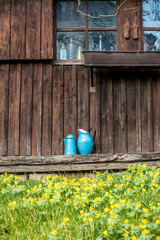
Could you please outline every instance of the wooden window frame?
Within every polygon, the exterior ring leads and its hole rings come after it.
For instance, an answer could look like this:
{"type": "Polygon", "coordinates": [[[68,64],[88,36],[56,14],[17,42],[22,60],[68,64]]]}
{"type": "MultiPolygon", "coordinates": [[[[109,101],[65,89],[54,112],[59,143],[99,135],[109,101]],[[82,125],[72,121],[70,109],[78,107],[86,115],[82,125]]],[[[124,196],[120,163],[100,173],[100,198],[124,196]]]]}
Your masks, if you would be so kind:
{"type": "MultiPolygon", "coordinates": [[[[82,28],[57,28],[57,6],[56,8],[57,1],[54,1],[53,10],[54,8],[54,23],[53,30],[55,38],[54,37],[53,49],[55,49],[53,56],[55,61],[58,63],[61,62],[61,63],[66,62],[77,62],[81,63],[84,61],[82,60],[68,60],[70,59],[64,60],[58,60],[56,56],[57,56],[57,49],[56,44],[57,36],[57,32],[77,32],[82,31],[80,32],[85,32],[85,50],[88,50],[89,48],[89,43],[88,32],[93,31],[115,31],[116,33],[116,52],[117,50],[117,25],[118,21],[116,16],[116,22],[115,27],[100,27],[92,28],[88,27],[88,16],[84,16],[84,27],[82,28]]],[[[84,0],[84,13],[87,14],[88,10],[88,3],[87,5],[88,0],[84,0]]],[[[119,0],[116,0],[116,7],[118,6],[119,2],[119,0]]]]}

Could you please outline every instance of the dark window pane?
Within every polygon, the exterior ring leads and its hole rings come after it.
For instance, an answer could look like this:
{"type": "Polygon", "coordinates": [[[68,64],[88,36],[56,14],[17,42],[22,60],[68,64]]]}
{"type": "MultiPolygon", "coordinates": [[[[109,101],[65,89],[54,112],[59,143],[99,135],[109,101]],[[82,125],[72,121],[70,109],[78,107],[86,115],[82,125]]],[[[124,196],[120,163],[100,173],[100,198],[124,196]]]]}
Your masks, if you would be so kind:
{"type": "Polygon", "coordinates": [[[160,27],[160,0],[144,0],[143,3],[143,26],[146,27],[160,27]]]}
{"type": "Polygon", "coordinates": [[[144,31],[144,51],[160,51],[160,31],[144,31]]]}
{"type": "MultiPolygon", "coordinates": [[[[88,1],[88,14],[89,14],[96,17],[99,15],[97,14],[108,15],[114,15],[116,12],[116,1],[114,0],[100,1],[96,1],[97,0],[93,1],[88,1]]],[[[88,21],[89,27],[94,27],[92,28],[101,27],[112,27],[116,25],[116,17],[107,17],[97,18],[99,19],[88,17],[88,21]]]]}
{"type": "MultiPolygon", "coordinates": [[[[58,1],[57,4],[57,28],[71,28],[84,27],[84,16],[76,11],[77,9],[77,1],[75,0],[64,0],[62,1],[58,1]]],[[[84,12],[84,1],[81,1],[80,9],[84,12]]]]}
{"type": "Polygon", "coordinates": [[[114,31],[90,31],[89,34],[89,50],[94,51],[115,51],[116,49],[116,32],[114,31]]]}
{"type": "Polygon", "coordinates": [[[57,59],[63,60],[67,60],[68,59],[73,60],[77,59],[78,60],[82,60],[83,58],[83,56],[82,51],[84,50],[85,42],[85,33],[83,32],[58,32],[57,35],[57,59]]]}

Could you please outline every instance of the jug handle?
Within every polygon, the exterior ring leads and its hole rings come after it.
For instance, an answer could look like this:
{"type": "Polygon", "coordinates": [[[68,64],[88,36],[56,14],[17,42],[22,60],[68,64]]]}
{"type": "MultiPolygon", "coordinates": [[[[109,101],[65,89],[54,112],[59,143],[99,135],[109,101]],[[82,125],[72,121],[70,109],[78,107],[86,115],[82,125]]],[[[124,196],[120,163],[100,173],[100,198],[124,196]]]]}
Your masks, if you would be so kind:
{"type": "Polygon", "coordinates": [[[97,131],[93,128],[90,128],[89,133],[93,130],[94,130],[94,132],[93,143],[94,143],[96,132],[97,131]]]}

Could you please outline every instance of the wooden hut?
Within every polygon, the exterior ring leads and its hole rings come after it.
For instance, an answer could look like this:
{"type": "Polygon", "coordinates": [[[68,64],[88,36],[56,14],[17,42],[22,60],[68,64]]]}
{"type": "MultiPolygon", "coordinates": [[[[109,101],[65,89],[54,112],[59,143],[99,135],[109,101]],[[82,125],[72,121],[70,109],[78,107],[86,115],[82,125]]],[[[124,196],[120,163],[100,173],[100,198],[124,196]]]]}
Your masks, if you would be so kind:
{"type": "Polygon", "coordinates": [[[100,1],[81,0],[80,5],[74,0],[0,0],[0,157],[0,172],[29,172],[60,171],[126,168],[130,164],[143,161],[149,164],[160,165],[160,138],[160,22],[159,1],[152,0],[112,0],[100,1]],[[63,138],[70,133],[77,137],[77,128],[88,130],[92,127],[97,131],[93,154],[89,156],[63,156],[64,152],[63,138]],[[81,53],[84,49],[84,59],[81,53]]]}

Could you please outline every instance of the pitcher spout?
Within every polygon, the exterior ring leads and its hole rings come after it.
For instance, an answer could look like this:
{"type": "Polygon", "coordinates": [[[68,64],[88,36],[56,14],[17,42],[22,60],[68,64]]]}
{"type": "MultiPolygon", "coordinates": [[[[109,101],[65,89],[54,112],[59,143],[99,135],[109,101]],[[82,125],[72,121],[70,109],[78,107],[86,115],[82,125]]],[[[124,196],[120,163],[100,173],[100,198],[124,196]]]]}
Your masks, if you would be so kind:
{"type": "Polygon", "coordinates": [[[66,145],[66,139],[63,139],[63,140],[66,145]]]}

